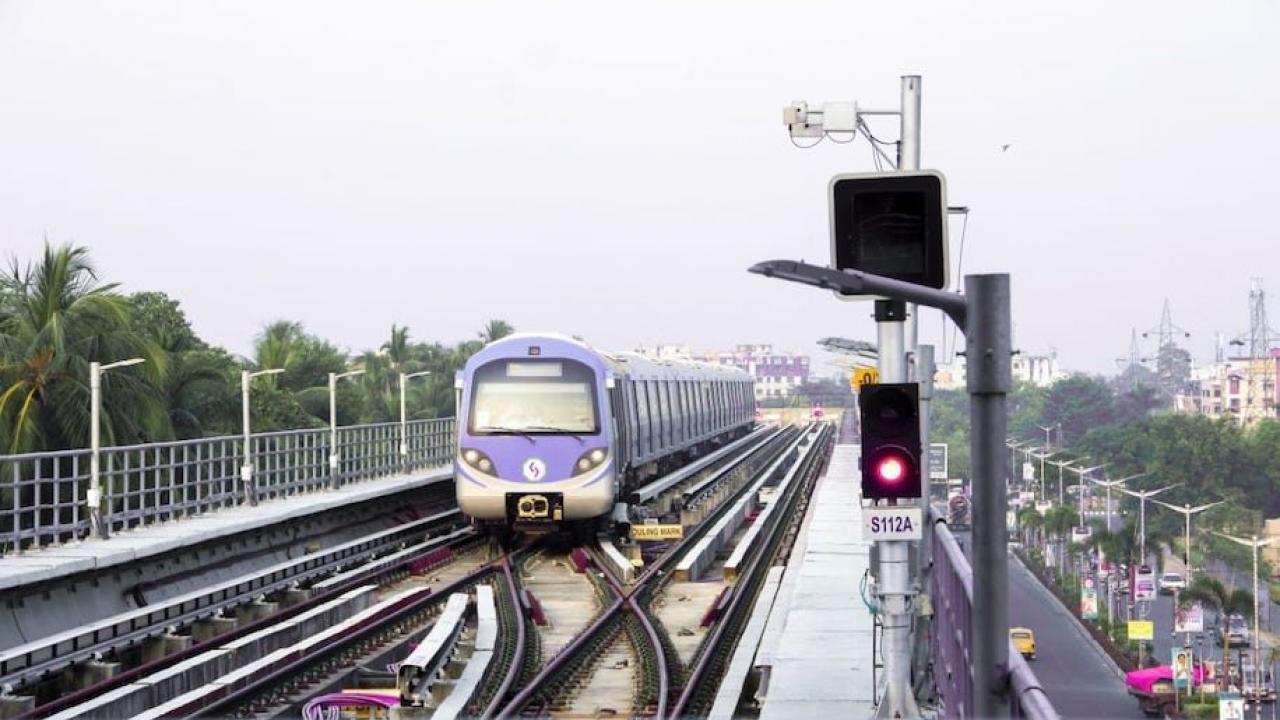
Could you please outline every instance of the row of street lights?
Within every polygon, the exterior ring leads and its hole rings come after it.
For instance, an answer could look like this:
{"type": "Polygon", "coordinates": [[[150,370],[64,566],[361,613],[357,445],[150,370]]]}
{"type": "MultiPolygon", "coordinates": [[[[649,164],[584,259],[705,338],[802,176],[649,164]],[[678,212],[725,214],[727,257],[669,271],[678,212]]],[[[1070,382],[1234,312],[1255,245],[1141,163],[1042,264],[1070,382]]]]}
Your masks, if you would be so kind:
{"type": "MultiPolygon", "coordinates": [[[[1115,488],[1139,500],[1139,538],[1141,563],[1146,564],[1145,506],[1148,499],[1166,508],[1184,515],[1184,560],[1187,584],[1191,583],[1193,570],[1191,560],[1191,520],[1193,515],[1206,511],[1226,501],[1217,501],[1196,506],[1185,503],[1180,506],[1158,500],[1153,497],[1182,484],[1178,483],[1151,490],[1137,491],[1123,487],[1124,483],[1147,475],[1143,473],[1115,480],[1098,480],[1088,477],[1089,472],[1103,468],[1105,464],[1088,467],[1072,467],[1088,458],[1085,456],[1074,460],[1049,462],[1059,467],[1059,505],[1064,504],[1062,470],[1067,468],[1080,476],[1079,491],[1081,523],[1083,519],[1084,480],[1088,479],[1095,484],[1106,488],[1106,529],[1111,532],[1111,489],[1115,488]]],[[[1253,563],[1254,676],[1254,687],[1260,687],[1259,676],[1261,664],[1257,656],[1260,631],[1258,557],[1260,549],[1276,542],[1277,537],[1261,538],[1255,535],[1247,539],[1212,531],[1216,535],[1250,549],[1253,563]]],[[[1052,450],[1049,440],[1049,434],[1053,427],[1036,426],[1047,434],[1044,448],[1025,447],[1022,452],[1041,459],[1040,486],[1044,498],[1045,460],[1062,452],[1052,450]]],[[[1010,440],[1007,445],[1012,451],[1030,443],[1010,440]]],[[[1189,644],[1189,635],[1185,642],[1189,644]]]]}
{"type": "MultiPolygon", "coordinates": [[[[103,365],[98,362],[90,362],[91,414],[91,438],[90,485],[86,500],[93,530],[98,537],[105,538],[108,533],[101,515],[101,502],[102,498],[100,457],[101,449],[101,376],[108,370],[144,363],[145,358],[132,358],[103,365]]],[[[252,461],[250,399],[251,380],[257,377],[285,373],[285,368],[272,368],[256,371],[242,370],[241,377],[243,461],[240,470],[244,496],[248,503],[256,506],[258,499],[253,479],[254,469],[252,461]]],[[[337,447],[336,392],[337,380],[363,374],[364,369],[340,373],[329,373],[330,437],[330,450],[329,461],[334,487],[338,482],[339,453],[337,447]]],[[[408,449],[407,434],[406,389],[408,380],[431,375],[430,370],[410,373],[399,373],[400,417],[399,440],[399,453],[402,463],[407,462],[408,449]]]]}

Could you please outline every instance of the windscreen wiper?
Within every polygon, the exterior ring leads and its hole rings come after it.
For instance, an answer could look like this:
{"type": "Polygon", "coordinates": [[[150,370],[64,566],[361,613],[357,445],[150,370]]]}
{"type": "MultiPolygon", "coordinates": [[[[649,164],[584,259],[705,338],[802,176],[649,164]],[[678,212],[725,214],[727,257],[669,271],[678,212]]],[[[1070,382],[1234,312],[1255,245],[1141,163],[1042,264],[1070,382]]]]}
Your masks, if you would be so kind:
{"type": "Polygon", "coordinates": [[[477,429],[477,432],[492,434],[507,434],[520,436],[532,443],[535,443],[533,436],[525,430],[507,427],[497,426],[485,426],[477,429]]]}
{"type": "Polygon", "coordinates": [[[551,426],[527,426],[527,429],[532,430],[549,433],[565,434],[573,437],[578,440],[580,444],[585,444],[585,440],[581,436],[581,432],[566,428],[551,426]]]}

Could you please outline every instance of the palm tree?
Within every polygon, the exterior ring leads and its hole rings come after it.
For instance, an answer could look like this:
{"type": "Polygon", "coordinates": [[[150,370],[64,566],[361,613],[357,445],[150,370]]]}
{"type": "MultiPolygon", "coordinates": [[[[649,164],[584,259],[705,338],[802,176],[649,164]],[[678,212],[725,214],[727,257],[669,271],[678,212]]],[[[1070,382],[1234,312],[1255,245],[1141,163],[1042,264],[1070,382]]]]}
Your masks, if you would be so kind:
{"type": "MultiPolygon", "coordinates": [[[[255,340],[254,355],[255,364],[260,368],[287,368],[296,364],[302,357],[304,350],[305,332],[301,323],[292,321],[278,320],[265,326],[255,340]]],[[[263,379],[269,381],[273,379],[269,376],[263,379]]]]}
{"type": "Polygon", "coordinates": [[[1253,605],[1252,593],[1240,587],[1230,591],[1215,577],[1205,574],[1197,575],[1189,587],[1179,593],[1179,606],[1184,608],[1198,602],[1205,608],[1213,610],[1218,617],[1219,629],[1223,644],[1223,677],[1225,682],[1229,682],[1230,676],[1229,645],[1229,619],[1231,615],[1243,615],[1246,619],[1252,617],[1253,605]]]}
{"type": "Polygon", "coordinates": [[[1018,520],[1019,526],[1023,528],[1026,534],[1026,541],[1028,545],[1035,544],[1038,535],[1042,534],[1044,526],[1044,516],[1034,507],[1026,507],[1018,514],[1018,520]]]}
{"type": "Polygon", "coordinates": [[[1070,533],[1072,528],[1076,527],[1079,521],[1079,517],[1076,511],[1068,507],[1058,506],[1048,510],[1044,516],[1044,530],[1055,538],[1064,551],[1058,554],[1059,573],[1063,572],[1062,567],[1065,554],[1065,545],[1063,541],[1070,533]]]}
{"type": "Polygon", "coordinates": [[[397,371],[403,371],[404,366],[410,359],[411,346],[409,342],[409,327],[399,327],[393,324],[391,330],[391,335],[389,340],[380,347],[397,371]]]}
{"type": "Polygon", "coordinates": [[[493,319],[488,322],[483,330],[478,335],[485,345],[512,334],[514,330],[513,326],[503,320],[493,319]]]}
{"type": "Polygon", "coordinates": [[[88,447],[90,403],[89,370],[90,362],[111,362],[137,356],[148,360],[142,367],[119,370],[102,378],[104,395],[102,431],[109,444],[167,439],[172,433],[160,384],[166,376],[167,360],[164,351],[131,327],[126,299],[115,291],[114,284],[101,284],[84,247],[46,245],[40,260],[23,268],[15,259],[0,277],[0,436],[6,453],[88,447]]]}

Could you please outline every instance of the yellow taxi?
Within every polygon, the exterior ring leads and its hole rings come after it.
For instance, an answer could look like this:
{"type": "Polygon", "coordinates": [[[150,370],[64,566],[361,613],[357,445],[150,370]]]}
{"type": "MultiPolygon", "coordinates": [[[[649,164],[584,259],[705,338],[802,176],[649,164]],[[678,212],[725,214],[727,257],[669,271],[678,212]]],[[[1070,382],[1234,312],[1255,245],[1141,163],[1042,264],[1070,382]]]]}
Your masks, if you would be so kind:
{"type": "Polygon", "coordinates": [[[1036,659],[1036,646],[1034,634],[1031,629],[1023,627],[1015,627],[1009,629],[1009,636],[1016,650],[1027,659],[1032,660],[1036,659]]]}

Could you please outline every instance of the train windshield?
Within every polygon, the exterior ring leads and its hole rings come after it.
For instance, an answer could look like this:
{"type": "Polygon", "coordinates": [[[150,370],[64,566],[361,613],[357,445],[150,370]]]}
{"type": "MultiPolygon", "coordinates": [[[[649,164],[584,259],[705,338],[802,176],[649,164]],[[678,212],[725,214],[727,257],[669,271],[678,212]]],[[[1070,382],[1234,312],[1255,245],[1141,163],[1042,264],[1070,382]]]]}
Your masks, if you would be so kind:
{"type": "Polygon", "coordinates": [[[566,360],[502,360],[486,364],[475,372],[469,427],[471,434],[597,434],[599,427],[595,398],[595,376],[591,369],[578,362],[566,360]]]}

